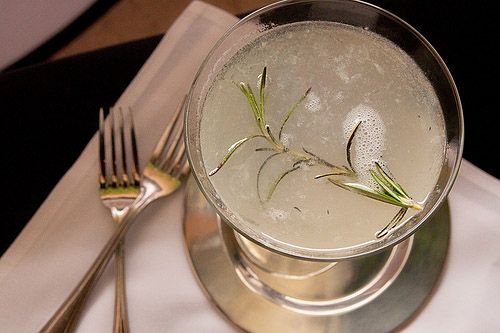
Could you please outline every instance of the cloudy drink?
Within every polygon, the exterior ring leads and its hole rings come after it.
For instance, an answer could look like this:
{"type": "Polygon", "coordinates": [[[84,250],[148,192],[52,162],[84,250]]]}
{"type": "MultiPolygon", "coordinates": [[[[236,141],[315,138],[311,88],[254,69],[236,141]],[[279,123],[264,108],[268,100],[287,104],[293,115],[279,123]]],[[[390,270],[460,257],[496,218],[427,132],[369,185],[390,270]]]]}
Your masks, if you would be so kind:
{"type": "MultiPolygon", "coordinates": [[[[237,53],[214,79],[204,100],[200,132],[201,151],[207,174],[222,163],[231,147],[245,138],[255,137],[242,143],[219,170],[209,178],[223,203],[244,223],[278,241],[306,248],[340,249],[376,241],[376,233],[384,228],[401,207],[375,200],[337,186],[326,177],[316,177],[332,171],[331,165],[355,171],[354,181],[367,187],[381,190],[370,173],[377,163],[400,184],[415,201],[424,206],[428,194],[433,191],[444,159],[445,131],[441,107],[431,84],[414,61],[393,43],[373,32],[337,23],[305,22],[281,26],[263,35],[237,53]],[[239,82],[246,82],[251,87],[259,107],[261,75],[265,66],[267,71],[264,89],[266,128],[259,128],[247,97],[242,92],[239,82]],[[300,163],[309,156],[317,156],[323,163],[300,163]],[[273,146],[262,134],[262,129],[272,136],[277,144],[273,146]]],[[[419,211],[409,208],[402,222],[419,211]]]]}

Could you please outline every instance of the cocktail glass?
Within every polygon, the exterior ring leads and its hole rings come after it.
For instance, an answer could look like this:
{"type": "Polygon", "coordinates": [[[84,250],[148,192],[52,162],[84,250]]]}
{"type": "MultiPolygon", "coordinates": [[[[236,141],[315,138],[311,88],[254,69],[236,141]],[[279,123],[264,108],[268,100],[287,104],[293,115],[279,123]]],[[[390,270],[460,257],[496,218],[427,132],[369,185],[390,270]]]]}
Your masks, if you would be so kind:
{"type": "Polygon", "coordinates": [[[186,120],[186,142],[194,178],[188,182],[184,228],[186,244],[194,271],[207,295],[228,319],[244,330],[254,332],[390,331],[406,323],[427,300],[438,280],[447,253],[450,221],[446,199],[458,172],[463,148],[463,118],[459,96],[452,77],[440,56],[423,36],[400,18],[380,8],[364,2],[347,0],[323,0],[309,1],[297,0],[279,2],[261,9],[242,19],[221,38],[208,55],[200,69],[192,86],[188,100],[186,120]],[[313,249],[280,242],[254,230],[251,224],[239,221],[219,197],[210,180],[201,154],[200,129],[204,100],[211,81],[233,55],[264,33],[283,25],[306,21],[337,22],[370,30],[390,40],[405,52],[417,63],[433,86],[442,108],[446,134],[445,157],[436,186],[428,198],[424,210],[387,235],[373,242],[347,248],[313,249]]]}

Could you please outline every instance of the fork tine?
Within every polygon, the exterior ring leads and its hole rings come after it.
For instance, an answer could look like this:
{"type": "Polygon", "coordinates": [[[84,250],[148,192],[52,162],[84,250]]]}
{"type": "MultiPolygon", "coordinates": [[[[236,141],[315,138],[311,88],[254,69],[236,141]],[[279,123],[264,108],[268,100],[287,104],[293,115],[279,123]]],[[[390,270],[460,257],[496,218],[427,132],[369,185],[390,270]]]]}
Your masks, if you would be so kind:
{"type": "Polygon", "coordinates": [[[189,164],[187,158],[187,154],[183,154],[182,157],[182,159],[175,165],[173,170],[172,172],[172,176],[175,178],[179,178],[180,176],[188,171],[189,171],[189,164]]]}
{"type": "Polygon", "coordinates": [[[138,160],[137,140],[136,138],[134,121],[133,120],[132,111],[130,107],[129,108],[129,116],[130,130],[130,134],[132,150],[132,174],[133,178],[134,186],[139,186],[140,181],[139,170],[140,170],[138,160]]]}
{"type": "Polygon", "coordinates": [[[178,179],[181,179],[186,176],[190,173],[190,167],[188,159],[186,154],[183,156],[185,157],[182,162],[178,167],[174,174],[174,177],[178,179]]]}
{"type": "Polygon", "coordinates": [[[179,105],[174,115],[174,118],[165,129],[160,138],[153,152],[150,162],[154,165],[158,165],[158,163],[163,151],[167,145],[172,133],[172,129],[174,128],[178,121],[180,117],[181,112],[184,108],[184,103],[186,99],[185,95],[183,99],[179,105]]]}
{"type": "Polygon", "coordinates": [[[176,153],[174,158],[169,159],[164,162],[165,165],[163,169],[164,171],[165,169],[168,174],[172,174],[175,168],[180,162],[185,154],[185,143],[183,140],[179,148],[176,153]]]}
{"type": "Polygon", "coordinates": [[[111,141],[111,145],[112,167],[112,173],[111,178],[113,187],[118,187],[117,168],[116,147],[115,132],[115,109],[111,107],[110,112],[110,123],[111,141]]]}
{"type": "Polygon", "coordinates": [[[122,172],[121,183],[124,187],[130,185],[129,181],[127,163],[127,156],[125,143],[124,122],[123,112],[121,107],[119,107],[119,121],[120,145],[121,154],[122,168],[122,172]]]}
{"type": "Polygon", "coordinates": [[[174,138],[173,138],[171,143],[168,147],[168,149],[161,163],[161,164],[160,168],[164,170],[171,169],[169,168],[173,165],[172,164],[171,162],[177,158],[176,150],[178,150],[178,148],[182,139],[183,127],[181,126],[177,126],[174,138]],[[174,158],[174,154],[176,154],[175,156],[174,158]]]}
{"type": "Polygon", "coordinates": [[[105,127],[104,120],[104,112],[102,106],[99,111],[99,159],[100,173],[99,178],[100,188],[102,189],[106,187],[106,180],[107,182],[106,173],[106,163],[105,144],[104,125],[105,127]]]}
{"type": "MultiPolygon", "coordinates": [[[[167,170],[167,174],[168,173],[172,172],[174,166],[180,159],[184,153],[184,142],[182,143],[182,147],[183,151],[179,154],[180,153],[175,151],[178,150],[181,145],[179,144],[182,139],[182,136],[184,128],[182,125],[176,127],[179,117],[175,119],[174,127],[176,131],[171,143],[169,144],[167,152],[164,155],[162,163],[161,161],[160,169],[167,170]]],[[[179,109],[183,110],[185,105],[185,97],[179,109]]]]}

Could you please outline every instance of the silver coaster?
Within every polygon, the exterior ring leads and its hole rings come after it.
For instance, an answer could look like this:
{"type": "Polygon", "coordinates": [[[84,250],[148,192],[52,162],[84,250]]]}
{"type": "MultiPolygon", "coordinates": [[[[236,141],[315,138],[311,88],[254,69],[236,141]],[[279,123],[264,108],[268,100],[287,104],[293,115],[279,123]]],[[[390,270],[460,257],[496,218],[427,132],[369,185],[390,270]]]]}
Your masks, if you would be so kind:
{"type": "Polygon", "coordinates": [[[187,183],[184,222],[184,236],[193,271],[206,295],[228,320],[247,332],[387,332],[400,328],[410,322],[430,297],[442,271],[448,248],[450,231],[450,216],[447,201],[437,212],[414,236],[391,249],[368,257],[334,263],[322,263],[292,259],[277,255],[257,246],[238,235],[220,219],[199,190],[192,176],[187,183]]]}

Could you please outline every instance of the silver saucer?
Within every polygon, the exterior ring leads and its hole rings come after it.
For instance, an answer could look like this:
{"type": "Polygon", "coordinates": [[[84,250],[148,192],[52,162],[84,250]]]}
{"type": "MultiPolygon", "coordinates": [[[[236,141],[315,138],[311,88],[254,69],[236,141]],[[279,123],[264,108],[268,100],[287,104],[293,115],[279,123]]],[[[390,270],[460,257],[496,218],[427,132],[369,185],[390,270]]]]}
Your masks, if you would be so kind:
{"type": "Polygon", "coordinates": [[[246,332],[390,332],[410,322],[430,297],[442,271],[449,243],[450,223],[449,209],[446,202],[440,209],[414,236],[391,249],[368,257],[334,263],[322,263],[292,259],[274,254],[250,242],[238,235],[220,219],[199,190],[192,176],[187,183],[185,204],[184,235],[187,249],[194,273],[207,296],[229,321],[246,332]]]}

